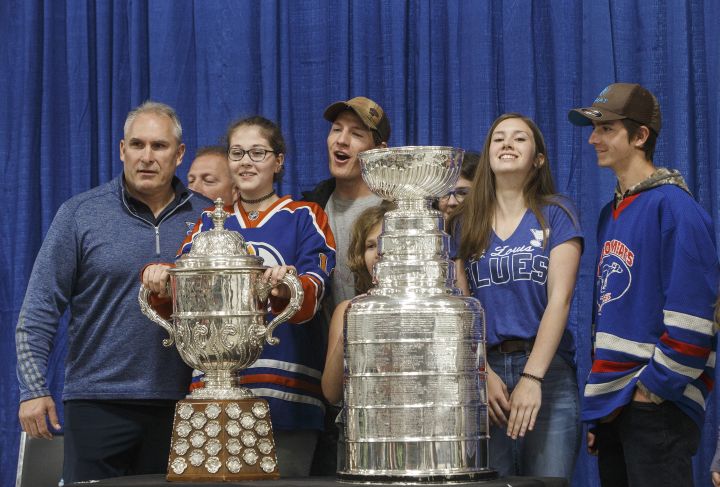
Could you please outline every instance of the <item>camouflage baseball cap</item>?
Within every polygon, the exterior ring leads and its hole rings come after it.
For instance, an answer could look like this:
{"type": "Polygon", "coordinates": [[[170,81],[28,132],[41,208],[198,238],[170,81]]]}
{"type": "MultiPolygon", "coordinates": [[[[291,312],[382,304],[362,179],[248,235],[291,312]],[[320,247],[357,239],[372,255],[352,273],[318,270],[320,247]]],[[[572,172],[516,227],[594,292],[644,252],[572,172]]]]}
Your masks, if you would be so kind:
{"type": "Polygon", "coordinates": [[[591,125],[594,120],[598,122],[625,119],[629,119],[648,127],[658,135],[661,127],[661,115],[658,101],[650,91],[638,84],[624,83],[614,83],[604,88],[594,101],[591,107],[573,109],[568,114],[569,121],[576,125],[591,125]]]}
{"type": "Polygon", "coordinates": [[[381,142],[387,142],[391,132],[389,120],[381,106],[369,98],[359,96],[346,101],[338,101],[328,106],[324,112],[324,118],[333,123],[341,111],[352,110],[362,121],[365,126],[379,135],[381,142]]]}

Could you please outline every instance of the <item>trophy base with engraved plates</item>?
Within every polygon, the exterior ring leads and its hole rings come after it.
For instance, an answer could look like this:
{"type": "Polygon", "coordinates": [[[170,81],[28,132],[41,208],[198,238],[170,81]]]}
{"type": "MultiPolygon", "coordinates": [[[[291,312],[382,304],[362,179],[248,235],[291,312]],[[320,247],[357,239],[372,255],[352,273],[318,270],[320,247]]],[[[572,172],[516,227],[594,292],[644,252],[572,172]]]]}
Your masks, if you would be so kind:
{"type": "Polygon", "coordinates": [[[268,403],[264,399],[254,397],[237,400],[202,400],[188,399],[179,401],[176,407],[168,466],[167,481],[216,481],[265,480],[279,479],[279,473],[268,403]]]}

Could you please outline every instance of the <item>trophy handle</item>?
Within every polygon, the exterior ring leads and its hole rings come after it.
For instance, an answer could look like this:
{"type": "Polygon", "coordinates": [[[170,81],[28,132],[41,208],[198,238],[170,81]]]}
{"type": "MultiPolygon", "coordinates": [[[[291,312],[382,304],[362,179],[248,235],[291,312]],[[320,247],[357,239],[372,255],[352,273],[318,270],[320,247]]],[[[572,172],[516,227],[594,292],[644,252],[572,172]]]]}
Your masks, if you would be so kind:
{"type": "MultiPolygon", "coordinates": [[[[272,333],[277,326],[287,320],[292,316],[300,309],[304,296],[304,292],[301,284],[294,270],[290,269],[285,275],[281,281],[275,285],[285,284],[289,287],[291,296],[288,304],[285,309],[272,320],[267,326],[265,330],[265,338],[268,344],[275,345],[279,344],[279,339],[273,336],[272,333]]],[[[261,289],[261,293],[266,295],[272,287],[268,283],[262,291],[261,289]]]]}
{"type": "Polygon", "coordinates": [[[163,340],[163,346],[168,347],[172,346],[174,339],[174,332],[170,322],[161,317],[152,307],[149,303],[149,298],[151,291],[143,285],[141,283],[138,299],[142,313],[151,320],[165,329],[168,333],[169,337],[163,340]]]}

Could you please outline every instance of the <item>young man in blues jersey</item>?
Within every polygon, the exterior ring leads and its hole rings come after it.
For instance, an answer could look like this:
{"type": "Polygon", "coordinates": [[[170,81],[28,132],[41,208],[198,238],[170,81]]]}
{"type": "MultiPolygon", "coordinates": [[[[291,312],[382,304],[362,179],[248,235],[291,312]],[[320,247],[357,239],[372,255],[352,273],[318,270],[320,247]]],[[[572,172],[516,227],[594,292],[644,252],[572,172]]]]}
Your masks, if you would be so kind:
{"type": "Polygon", "coordinates": [[[618,178],[614,198],[601,212],[597,233],[599,254],[597,258],[594,314],[593,363],[585,389],[581,418],[590,424],[587,441],[589,452],[597,454],[601,484],[605,486],[669,486],[692,485],[692,457],[698,448],[706,401],[714,381],[715,343],[713,321],[713,307],[718,289],[718,262],[712,221],[707,213],[695,202],[679,171],[654,167],[653,153],[661,125],[660,107],[654,95],[638,84],[614,83],[605,88],[590,107],[569,111],[569,120],[575,125],[593,125],[589,142],[596,149],[598,165],[612,170],[618,178]]]}

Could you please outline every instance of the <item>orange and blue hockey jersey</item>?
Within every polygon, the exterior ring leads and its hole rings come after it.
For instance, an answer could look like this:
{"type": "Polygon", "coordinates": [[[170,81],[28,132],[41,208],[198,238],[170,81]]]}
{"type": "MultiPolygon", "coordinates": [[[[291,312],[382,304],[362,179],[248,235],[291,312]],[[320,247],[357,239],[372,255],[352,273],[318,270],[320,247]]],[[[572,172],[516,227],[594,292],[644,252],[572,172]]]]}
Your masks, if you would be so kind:
{"type": "MultiPolygon", "coordinates": [[[[303,429],[322,429],[324,410],[320,381],[324,364],[322,317],[317,314],[335,264],[335,243],[325,212],[315,203],[296,201],[287,196],[276,201],[266,210],[253,215],[254,219],[238,204],[224,209],[232,214],[225,222],[225,229],[238,231],[245,239],[250,252],[263,258],[266,266],[291,265],[296,268],[305,295],[301,308],[288,322],[277,327],[273,333],[281,342],[276,346],[266,345],[259,359],[250,367],[242,372],[241,383],[269,401],[274,428],[280,430],[303,429]]],[[[213,228],[211,213],[215,208],[209,208],[203,214],[183,243],[178,255],[189,252],[195,235],[213,228]]]]}

